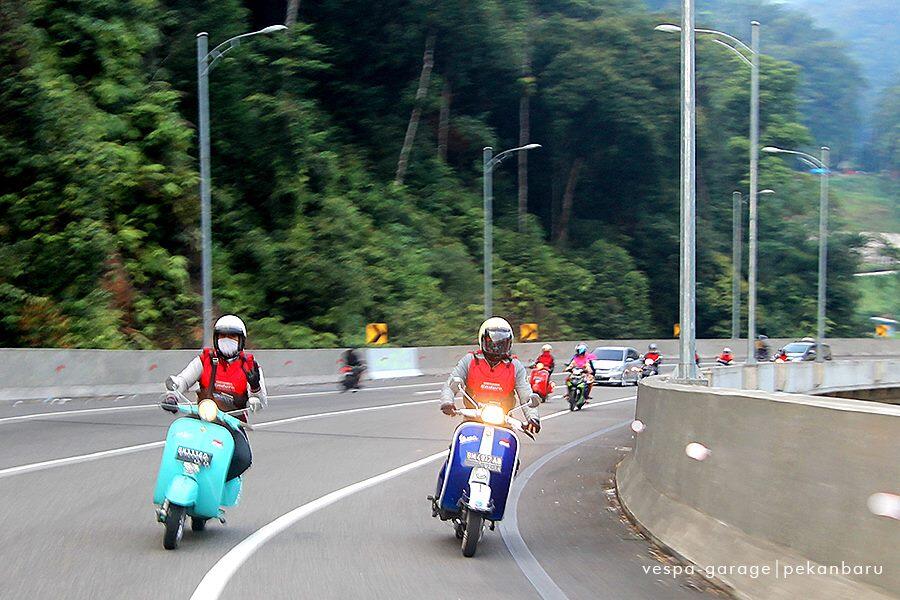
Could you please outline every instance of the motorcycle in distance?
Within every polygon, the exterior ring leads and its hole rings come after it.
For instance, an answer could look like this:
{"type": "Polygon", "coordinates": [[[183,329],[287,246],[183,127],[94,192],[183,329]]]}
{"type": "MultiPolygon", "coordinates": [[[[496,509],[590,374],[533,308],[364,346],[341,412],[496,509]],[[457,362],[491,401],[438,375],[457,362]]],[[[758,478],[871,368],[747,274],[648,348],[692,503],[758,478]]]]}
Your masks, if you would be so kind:
{"type": "Polygon", "coordinates": [[[645,358],[641,370],[641,378],[659,375],[659,371],[660,361],[658,360],[654,361],[653,359],[649,358],[645,358]]]}
{"type": "Polygon", "coordinates": [[[566,379],[567,395],[570,411],[581,410],[586,401],[587,385],[587,374],[584,368],[574,367],[566,379]]]}
{"type": "MultiPolygon", "coordinates": [[[[466,393],[462,381],[458,377],[452,382],[457,391],[462,391],[464,402],[475,407],[458,409],[456,413],[467,419],[455,429],[448,459],[439,477],[435,496],[427,496],[432,504],[432,516],[451,523],[459,540],[463,556],[472,558],[483,535],[486,521],[491,531],[503,519],[509,492],[518,467],[519,439],[516,433],[523,433],[534,440],[534,435],[524,429],[523,422],[509,415],[523,406],[518,406],[507,413],[497,403],[479,403],[466,393]]],[[[532,408],[538,407],[539,401],[532,397],[532,408]]]]}
{"type": "MultiPolygon", "coordinates": [[[[253,429],[250,425],[219,409],[214,400],[206,399],[195,405],[175,390],[180,399],[175,409],[183,415],[171,423],[166,438],[155,487],[153,503],[157,505],[156,519],[165,526],[163,545],[166,550],[176,549],[182,538],[186,517],[190,515],[192,531],[204,531],[208,519],[217,518],[225,525],[223,507],[237,506],[241,494],[242,476],[225,482],[235,445],[230,430],[253,429]]],[[[233,412],[246,412],[246,408],[233,412]]]]}
{"type": "Polygon", "coordinates": [[[540,397],[541,403],[546,402],[550,395],[553,391],[555,386],[550,377],[550,370],[542,363],[538,362],[533,367],[531,372],[529,381],[532,391],[540,397]]]}
{"type": "Polygon", "coordinates": [[[361,366],[344,366],[340,370],[342,377],[340,383],[342,393],[349,390],[356,390],[360,387],[359,383],[361,379],[362,374],[365,369],[361,366]]]}
{"type": "Polygon", "coordinates": [[[733,356],[730,350],[726,348],[717,358],[716,361],[717,366],[729,366],[733,364],[734,360],[733,356]]]}

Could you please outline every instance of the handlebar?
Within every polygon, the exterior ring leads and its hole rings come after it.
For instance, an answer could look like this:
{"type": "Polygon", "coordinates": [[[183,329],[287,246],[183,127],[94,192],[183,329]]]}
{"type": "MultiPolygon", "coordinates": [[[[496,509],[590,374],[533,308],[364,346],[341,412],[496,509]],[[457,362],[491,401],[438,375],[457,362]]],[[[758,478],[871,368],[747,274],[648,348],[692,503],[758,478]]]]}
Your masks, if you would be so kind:
{"type": "MultiPolygon", "coordinates": [[[[239,430],[242,428],[249,430],[254,430],[253,426],[249,423],[245,423],[234,417],[233,414],[248,413],[250,412],[249,408],[239,409],[232,411],[224,411],[217,408],[217,420],[228,427],[234,430],[239,430]]],[[[187,398],[177,389],[175,390],[169,390],[165,393],[174,395],[178,398],[178,402],[175,406],[177,411],[185,414],[194,415],[199,417],[199,405],[193,403],[187,398]]],[[[163,403],[158,403],[161,407],[163,403]]]]}

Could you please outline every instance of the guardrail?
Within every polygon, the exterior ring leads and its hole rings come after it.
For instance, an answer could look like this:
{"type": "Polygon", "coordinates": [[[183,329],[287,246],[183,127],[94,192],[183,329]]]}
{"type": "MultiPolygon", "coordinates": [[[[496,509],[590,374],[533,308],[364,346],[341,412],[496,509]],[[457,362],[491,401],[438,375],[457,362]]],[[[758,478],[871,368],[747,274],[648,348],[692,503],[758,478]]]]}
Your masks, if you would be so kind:
{"type": "MultiPolygon", "coordinates": [[[[0,349],[0,402],[64,397],[107,396],[158,392],[167,375],[179,372],[196,354],[196,350],[163,350],[147,351],[72,349],[0,349]]],[[[338,364],[342,349],[318,349],[283,350],[253,349],[253,353],[264,370],[269,386],[337,382],[338,364]]],[[[371,378],[445,374],[472,345],[408,348],[371,348],[365,350],[371,378]]],[[[883,356],[886,352],[900,356],[900,340],[830,340],[835,355],[883,356]]],[[[734,348],[738,361],[744,357],[745,340],[697,340],[698,351],[703,358],[714,357],[725,345],[734,348]]],[[[591,349],[603,345],[632,346],[643,352],[653,340],[586,340],[591,349]]],[[[671,365],[677,352],[677,340],[657,340],[665,364],[671,365]]],[[[515,344],[514,351],[525,360],[536,358],[542,343],[515,344]]],[[[576,341],[552,342],[557,360],[566,360],[572,355],[576,341]]],[[[770,340],[774,349],[788,340],[770,340]]]]}
{"type": "Polygon", "coordinates": [[[725,583],[741,598],[896,598],[900,593],[900,520],[873,513],[868,506],[875,494],[900,494],[900,406],[776,391],[824,391],[897,384],[899,361],[836,361],[824,364],[793,364],[711,369],[710,380],[715,387],[675,385],[662,376],[641,382],[636,409],[637,430],[633,452],[618,466],[617,485],[622,505],[651,537],[697,566],[698,572],[725,583]]]}

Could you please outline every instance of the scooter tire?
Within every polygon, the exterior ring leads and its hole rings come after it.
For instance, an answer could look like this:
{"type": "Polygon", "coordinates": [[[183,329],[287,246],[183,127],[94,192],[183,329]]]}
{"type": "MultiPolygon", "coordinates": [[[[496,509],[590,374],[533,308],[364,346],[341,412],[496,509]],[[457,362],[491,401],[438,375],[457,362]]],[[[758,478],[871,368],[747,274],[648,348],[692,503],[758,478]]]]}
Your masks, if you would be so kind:
{"type": "Polygon", "coordinates": [[[204,531],[206,528],[207,523],[209,519],[205,518],[193,517],[191,519],[191,530],[195,532],[204,531]]]}
{"type": "Polygon", "coordinates": [[[461,543],[462,553],[464,557],[471,557],[475,555],[477,549],[477,545],[482,532],[483,516],[472,511],[467,511],[466,524],[461,543]]]}
{"type": "Polygon", "coordinates": [[[167,512],[165,524],[165,531],[163,541],[163,547],[168,550],[173,550],[177,548],[181,540],[183,533],[186,514],[186,508],[179,505],[170,504],[167,512]]]}

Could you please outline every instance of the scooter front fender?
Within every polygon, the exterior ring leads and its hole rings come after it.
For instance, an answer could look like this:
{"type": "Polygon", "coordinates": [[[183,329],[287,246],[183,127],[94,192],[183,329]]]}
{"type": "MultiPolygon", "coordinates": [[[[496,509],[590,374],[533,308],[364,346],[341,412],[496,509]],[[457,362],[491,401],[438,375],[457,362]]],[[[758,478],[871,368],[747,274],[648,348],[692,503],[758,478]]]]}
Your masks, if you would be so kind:
{"type": "Polygon", "coordinates": [[[197,481],[192,478],[185,475],[181,475],[173,478],[166,492],[166,499],[171,503],[187,507],[193,506],[197,500],[199,488],[197,481]]]}

